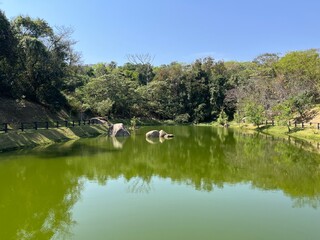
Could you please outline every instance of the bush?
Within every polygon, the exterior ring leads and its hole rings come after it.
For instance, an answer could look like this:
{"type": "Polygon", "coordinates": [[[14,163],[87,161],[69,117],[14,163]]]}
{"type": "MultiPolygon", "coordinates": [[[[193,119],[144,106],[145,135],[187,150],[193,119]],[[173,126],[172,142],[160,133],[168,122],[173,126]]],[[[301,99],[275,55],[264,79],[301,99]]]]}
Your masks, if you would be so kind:
{"type": "Polygon", "coordinates": [[[221,110],[221,111],[217,120],[218,123],[223,126],[227,124],[228,122],[228,117],[224,110],[221,110]]]}
{"type": "Polygon", "coordinates": [[[174,121],[178,123],[184,124],[182,123],[188,123],[190,118],[190,115],[187,113],[183,114],[181,114],[175,117],[174,121]]]}

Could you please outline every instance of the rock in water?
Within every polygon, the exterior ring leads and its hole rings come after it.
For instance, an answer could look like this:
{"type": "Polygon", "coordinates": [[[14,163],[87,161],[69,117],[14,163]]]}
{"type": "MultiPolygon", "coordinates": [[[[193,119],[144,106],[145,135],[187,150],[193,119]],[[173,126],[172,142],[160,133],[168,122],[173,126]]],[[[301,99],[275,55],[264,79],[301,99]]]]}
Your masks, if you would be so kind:
{"type": "Polygon", "coordinates": [[[164,139],[172,138],[173,136],[173,134],[169,134],[162,130],[158,131],[159,130],[153,130],[146,133],[146,138],[166,138],[164,139]]]}
{"type": "Polygon", "coordinates": [[[113,125],[112,125],[109,130],[110,131],[110,135],[114,137],[125,137],[130,136],[130,135],[129,131],[125,128],[123,123],[117,123],[113,125]]]}
{"type": "Polygon", "coordinates": [[[161,130],[159,132],[159,136],[160,138],[164,138],[167,134],[165,131],[161,130]]]}
{"type": "Polygon", "coordinates": [[[166,139],[169,139],[174,137],[174,135],[172,134],[167,134],[163,137],[166,139]]]}
{"type": "Polygon", "coordinates": [[[161,133],[157,130],[153,130],[146,133],[146,138],[159,138],[160,134],[161,133]]]}

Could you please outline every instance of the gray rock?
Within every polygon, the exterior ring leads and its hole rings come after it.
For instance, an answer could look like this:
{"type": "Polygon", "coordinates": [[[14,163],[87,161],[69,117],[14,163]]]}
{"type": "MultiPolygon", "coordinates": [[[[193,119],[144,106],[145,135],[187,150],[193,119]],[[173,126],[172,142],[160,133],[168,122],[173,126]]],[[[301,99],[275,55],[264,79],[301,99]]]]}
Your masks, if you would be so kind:
{"type": "Polygon", "coordinates": [[[109,128],[109,132],[111,136],[116,137],[125,137],[130,136],[130,133],[129,132],[125,127],[123,123],[117,123],[113,125],[109,128]]]}
{"type": "Polygon", "coordinates": [[[159,138],[160,134],[161,133],[157,130],[153,130],[146,133],[146,138],[159,138]]]}
{"type": "Polygon", "coordinates": [[[111,127],[112,125],[106,118],[102,117],[95,117],[90,119],[91,123],[97,124],[101,124],[107,126],[107,127],[111,127]]]}
{"type": "Polygon", "coordinates": [[[158,131],[159,130],[153,130],[146,133],[146,138],[166,138],[164,139],[172,138],[173,136],[173,134],[169,134],[162,130],[158,131]]]}

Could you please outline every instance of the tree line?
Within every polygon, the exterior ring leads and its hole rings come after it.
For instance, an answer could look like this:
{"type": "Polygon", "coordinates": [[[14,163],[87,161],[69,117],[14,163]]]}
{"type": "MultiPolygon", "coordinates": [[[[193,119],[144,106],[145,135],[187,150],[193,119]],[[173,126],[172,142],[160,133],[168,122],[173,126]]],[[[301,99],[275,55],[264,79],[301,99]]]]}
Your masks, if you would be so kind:
{"type": "Polygon", "coordinates": [[[72,67],[76,66],[80,56],[73,50],[74,41],[70,38],[72,32],[70,29],[62,27],[54,29],[43,19],[33,19],[27,16],[19,16],[9,22],[4,13],[0,10],[0,86],[1,96],[11,97],[18,99],[24,99],[50,106],[57,107],[61,107],[67,104],[66,98],[63,93],[63,90],[68,78],[72,76],[72,67]]]}
{"type": "Polygon", "coordinates": [[[210,122],[218,119],[221,123],[233,119],[240,121],[245,118],[258,125],[265,119],[272,119],[284,123],[295,117],[305,120],[307,111],[319,102],[320,72],[320,62],[319,51],[315,49],[300,51],[293,51],[283,55],[272,53],[261,54],[250,62],[224,61],[217,61],[210,57],[195,60],[192,64],[185,64],[174,62],[166,65],[152,66],[152,57],[148,54],[132,55],[128,56],[128,62],[121,66],[114,62],[89,65],[81,64],[80,59],[80,54],[74,51],[73,47],[76,42],[71,39],[72,30],[62,27],[53,29],[44,19],[34,19],[27,16],[19,16],[9,22],[4,13],[0,11],[0,86],[1,96],[34,101],[52,108],[67,108],[75,112],[85,112],[89,114],[119,118],[129,118],[138,117],[150,119],[171,120],[180,123],[189,123],[210,122]]]}

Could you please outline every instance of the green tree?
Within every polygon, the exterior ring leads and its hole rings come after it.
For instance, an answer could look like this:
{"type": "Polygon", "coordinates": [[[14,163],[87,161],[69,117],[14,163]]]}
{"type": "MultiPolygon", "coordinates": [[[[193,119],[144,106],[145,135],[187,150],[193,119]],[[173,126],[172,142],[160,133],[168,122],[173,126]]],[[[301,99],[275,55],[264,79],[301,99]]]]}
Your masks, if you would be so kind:
{"type": "Polygon", "coordinates": [[[74,64],[77,59],[76,55],[72,50],[72,46],[74,42],[70,40],[70,33],[68,29],[60,28],[56,34],[44,19],[33,19],[29,17],[19,16],[13,20],[12,25],[15,36],[18,41],[18,59],[17,64],[18,80],[14,86],[19,97],[25,95],[27,99],[54,106],[60,106],[66,103],[65,99],[60,90],[62,89],[64,78],[68,75],[70,65],[74,64]]]}
{"type": "Polygon", "coordinates": [[[280,103],[274,107],[274,110],[276,114],[275,118],[277,122],[278,122],[283,125],[287,126],[289,132],[291,131],[290,126],[290,121],[294,116],[293,108],[294,102],[293,98],[289,100],[287,100],[282,103],[280,103]]]}
{"type": "Polygon", "coordinates": [[[11,28],[10,22],[7,19],[4,13],[0,10],[0,96],[12,96],[12,84],[15,80],[15,76],[16,54],[16,45],[17,43],[11,28]]]}
{"type": "Polygon", "coordinates": [[[239,110],[238,109],[234,115],[234,119],[236,122],[236,123],[240,124],[243,118],[239,110]]]}
{"type": "Polygon", "coordinates": [[[104,63],[96,63],[98,64],[94,64],[92,67],[94,72],[93,73],[95,77],[100,77],[106,75],[108,71],[107,68],[106,64],[104,63]]]}
{"type": "Polygon", "coordinates": [[[93,106],[93,110],[102,116],[107,116],[108,114],[111,110],[114,103],[115,102],[108,98],[104,100],[101,100],[101,101],[94,104],[93,106]]]}
{"type": "Polygon", "coordinates": [[[298,51],[290,52],[280,59],[276,65],[277,74],[282,76],[285,86],[286,84],[287,92],[284,94],[292,96],[302,92],[317,92],[320,87],[320,58],[319,51],[314,49],[303,51],[298,51]]]}
{"type": "Polygon", "coordinates": [[[93,78],[86,84],[82,87],[80,89],[78,96],[79,101],[82,101],[90,106],[91,111],[96,113],[103,114],[110,112],[113,115],[119,117],[131,117],[134,113],[134,107],[139,98],[139,96],[136,91],[137,87],[137,83],[129,79],[124,78],[122,75],[110,73],[99,78],[93,78]]]}
{"type": "Polygon", "coordinates": [[[130,121],[131,127],[131,129],[134,130],[136,129],[137,121],[137,119],[134,115],[133,119],[132,117],[130,121]]]}
{"type": "Polygon", "coordinates": [[[153,70],[152,63],[154,59],[154,56],[153,56],[148,53],[146,54],[131,54],[127,55],[127,57],[130,63],[135,66],[135,70],[138,72],[139,76],[138,75],[139,83],[145,85],[152,81],[152,80],[154,76],[153,70]]]}
{"type": "Polygon", "coordinates": [[[257,74],[260,76],[262,76],[270,78],[274,78],[276,75],[275,65],[276,65],[280,58],[278,54],[270,53],[266,53],[260,55],[253,60],[253,64],[254,62],[257,66],[257,70],[256,74],[257,74]]]}
{"type": "Polygon", "coordinates": [[[256,103],[252,102],[247,102],[245,106],[245,114],[247,118],[248,116],[249,121],[255,125],[256,125],[259,129],[262,122],[265,118],[265,111],[263,106],[261,105],[257,105],[256,103]]]}
{"type": "Polygon", "coordinates": [[[186,81],[187,81],[185,75],[184,68],[181,64],[177,63],[172,63],[169,65],[165,65],[158,67],[155,71],[155,76],[153,80],[145,88],[145,92],[142,96],[147,104],[146,106],[148,107],[151,114],[152,115],[158,118],[165,119],[175,119],[179,115],[189,113],[187,112],[189,103],[188,101],[186,81]]]}
{"type": "Polygon", "coordinates": [[[220,125],[225,126],[228,122],[228,117],[224,110],[222,109],[217,120],[217,121],[220,125]]]}
{"type": "Polygon", "coordinates": [[[306,114],[305,116],[306,112],[307,111],[311,109],[314,97],[312,94],[308,93],[302,93],[298,95],[297,95],[292,98],[293,108],[295,110],[298,112],[302,121],[305,120],[306,114]]]}
{"type": "Polygon", "coordinates": [[[204,121],[208,121],[211,119],[212,111],[211,103],[212,103],[211,99],[213,94],[212,91],[212,87],[210,90],[210,83],[212,75],[212,67],[214,63],[212,58],[208,58],[204,59],[198,59],[191,65],[191,69],[188,73],[188,83],[187,88],[190,113],[192,120],[197,123],[204,121]]]}

